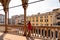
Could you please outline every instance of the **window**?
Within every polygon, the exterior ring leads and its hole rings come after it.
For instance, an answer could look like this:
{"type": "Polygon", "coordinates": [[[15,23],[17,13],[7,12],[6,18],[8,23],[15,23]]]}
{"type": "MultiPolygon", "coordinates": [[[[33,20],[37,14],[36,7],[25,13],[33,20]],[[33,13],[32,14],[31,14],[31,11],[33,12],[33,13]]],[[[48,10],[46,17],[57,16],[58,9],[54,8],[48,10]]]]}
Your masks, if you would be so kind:
{"type": "Polygon", "coordinates": [[[35,25],[38,26],[38,24],[35,25]]]}
{"type": "Polygon", "coordinates": [[[48,24],[45,25],[48,26],[48,24]]]}
{"type": "Polygon", "coordinates": [[[50,30],[48,30],[48,37],[50,37],[50,30]]]}
{"type": "Polygon", "coordinates": [[[59,32],[55,31],[56,35],[55,33],[56,37],[57,39],[58,37],[58,33],[59,32]]]}
{"type": "Polygon", "coordinates": [[[43,16],[40,16],[40,18],[43,18],[43,16]]]}
{"type": "Polygon", "coordinates": [[[40,24],[40,26],[43,26],[43,24],[40,24]]]}
{"type": "Polygon", "coordinates": [[[48,24],[45,24],[45,26],[48,26],[48,24]]]}
{"type": "Polygon", "coordinates": [[[48,16],[45,16],[45,18],[48,18],[48,16]]]}
{"type": "Polygon", "coordinates": [[[56,23],[59,25],[60,25],[60,22],[56,23]]]}
{"type": "Polygon", "coordinates": [[[34,30],[34,34],[36,32],[35,28],[34,30]]]}
{"type": "Polygon", "coordinates": [[[41,19],[40,22],[43,22],[43,19],[41,19]]]}
{"type": "Polygon", "coordinates": [[[39,29],[39,33],[40,35],[40,31],[39,29]]]}
{"type": "Polygon", "coordinates": [[[51,15],[50,17],[52,17],[51,15]]]}
{"type": "Polygon", "coordinates": [[[45,19],[45,22],[48,22],[48,19],[45,19]]]}
{"type": "Polygon", "coordinates": [[[51,25],[52,27],[52,24],[51,25]]]}
{"type": "Polygon", "coordinates": [[[31,21],[31,16],[30,19],[31,21]]]}
{"type": "Polygon", "coordinates": [[[55,16],[60,16],[60,13],[59,13],[55,16]]]}
{"type": "Polygon", "coordinates": [[[38,19],[38,17],[35,18],[38,19]]]}
{"type": "Polygon", "coordinates": [[[45,29],[45,37],[47,35],[47,31],[45,29]]]}
{"type": "Polygon", "coordinates": [[[45,25],[46,27],[46,24],[45,25]]]}
{"type": "Polygon", "coordinates": [[[34,27],[34,24],[33,25],[34,27]]]}
{"type": "Polygon", "coordinates": [[[31,18],[34,19],[34,17],[31,18]]]}
{"type": "Polygon", "coordinates": [[[33,20],[32,20],[33,22],[35,21],[33,20]]]}
{"type": "Polygon", "coordinates": [[[36,32],[38,35],[38,30],[36,28],[36,32]]]}
{"type": "Polygon", "coordinates": [[[38,20],[35,21],[38,22],[38,20]]]}
{"type": "Polygon", "coordinates": [[[53,36],[53,32],[51,30],[52,38],[53,36]]]}
{"type": "Polygon", "coordinates": [[[60,19],[60,17],[57,17],[57,19],[60,19]]]}
{"type": "Polygon", "coordinates": [[[42,37],[44,34],[44,32],[43,34],[44,30],[43,28],[42,31],[42,37]]]}

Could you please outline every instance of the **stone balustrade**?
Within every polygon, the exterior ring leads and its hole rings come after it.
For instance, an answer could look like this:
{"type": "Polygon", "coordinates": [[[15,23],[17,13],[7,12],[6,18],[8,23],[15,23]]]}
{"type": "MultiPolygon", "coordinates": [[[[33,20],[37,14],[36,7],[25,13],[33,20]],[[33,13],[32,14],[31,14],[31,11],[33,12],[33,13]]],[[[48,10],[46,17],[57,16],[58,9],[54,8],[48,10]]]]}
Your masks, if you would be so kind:
{"type": "MultiPolygon", "coordinates": [[[[54,26],[32,26],[34,28],[31,30],[31,37],[34,37],[34,38],[42,38],[42,39],[46,39],[46,40],[60,40],[60,26],[59,27],[54,27],[54,26]]],[[[18,35],[23,35],[24,34],[24,26],[18,26],[18,25],[7,25],[8,26],[8,30],[9,30],[9,27],[11,30],[10,31],[14,29],[16,29],[17,32],[18,33],[18,35]]],[[[26,30],[26,33],[28,33],[28,31],[26,30]]],[[[15,30],[12,33],[14,33],[15,30]]],[[[9,32],[9,31],[8,31],[9,32]]]]}

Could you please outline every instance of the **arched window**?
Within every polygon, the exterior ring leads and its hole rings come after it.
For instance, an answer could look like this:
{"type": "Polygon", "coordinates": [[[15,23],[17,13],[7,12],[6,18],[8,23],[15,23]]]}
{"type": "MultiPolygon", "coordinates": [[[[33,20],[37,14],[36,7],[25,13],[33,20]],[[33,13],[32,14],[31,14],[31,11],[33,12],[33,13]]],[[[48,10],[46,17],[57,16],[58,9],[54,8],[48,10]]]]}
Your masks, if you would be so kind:
{"type": "Polygon", "coordinates": [[[48,30],[48,37],[50,37],[50,30],[48,30]]]}
{"type": "Polygon", "coordinates": [[[38,34],[38,29],[36,29],[36,34],[38,34]]]}
{"type": "Polygon", "coordinates": [[[47,35],[47,31],[45,29],[45,37],[47,35]]]}
{"type": "Polygon", "coordinates": [[[44,30],[43,28],[42,31],[42,37],[44,34],[44,32],[43,34],[44,30]]]}
{"type": "Polygon", "coordinates": [[[53,32],[51,30],[52,38],[53,36],[53,32]]]}
{"type": "Polygon", "coordinates": [[[39,29],[39,33],[40,35],[40,31],[39,29]]]}
{"type": "Polygon", "coordinates": [[[56,38],[58,38],[58,33],[59,32],[55,31],[56,38]]]}
{"type": "Polygon", "coordinates": [[[35,34],[35,30],[34,28],[34,32],[35,34]]]}

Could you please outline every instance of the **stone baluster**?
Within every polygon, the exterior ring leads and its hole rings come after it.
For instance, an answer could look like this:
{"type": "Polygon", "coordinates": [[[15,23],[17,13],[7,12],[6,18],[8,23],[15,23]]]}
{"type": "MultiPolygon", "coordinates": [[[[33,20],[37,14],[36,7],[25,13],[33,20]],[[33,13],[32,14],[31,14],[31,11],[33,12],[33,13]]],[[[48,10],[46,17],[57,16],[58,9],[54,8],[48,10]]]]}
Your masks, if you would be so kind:
{"type": "Polygon", "coordinates": [[[46,30],[47,32],[47,36],[46,34],[47,40],[48,40],[48,29],[46,30]]]}
{"type": "Polygon", "coordinates": [[[40,35],[42,38],[42,28],[40,31],[40,35]]]}
{"type": "Polygon", "coordinates": [[[34,29],[35,35],[34,35],[36,38],[36,28],[34,29]]]}
{"type": "Polygon", "coordinates": [[[46,37],[48,38],[48,29],[47,31],[46,29],[47,33],[46,37]]]}
{"type": "Polygon", "coordinates": [[[45,37],[45,30],[43,28],[43,37],[45,37]]]}
{"type": "Polygon", "coordinates": [[[52,39],[51,28],[50,30],[50,39],[52,39]]]}
{"type": "Polygon", "coordinates": [[[41,32],[39,28],[39,38],[41,33],[41,32]]]}
{"type": "Polygon", "coordinates": [[[53,31],[51,31],[52,39],[53,37],[53,31]]]}
{"type": "Polygon", "coordinates": [[[52,40],[55,40],[55,35],[56,37],[55,32],[55,30],[53,36],[54,39],[52,40]]]}
{"type": "Polygon", "coordinates": [[[33,37],[34,35],[34,26],[32,31],[33,37]]]}
{"type": "Polygon", "coordinates": [[[46,29],[45,31],[45,38],[46,36],[46,29]]]}
{"type": "Polygon", "coordinates": [[[60,30],[58,33],[58,40],[60,40],[60,30]]]}
{"type": "Polygon", "coordinates": [[[39,29],[37,27],[37,37],[39,37],[39,29]]]}

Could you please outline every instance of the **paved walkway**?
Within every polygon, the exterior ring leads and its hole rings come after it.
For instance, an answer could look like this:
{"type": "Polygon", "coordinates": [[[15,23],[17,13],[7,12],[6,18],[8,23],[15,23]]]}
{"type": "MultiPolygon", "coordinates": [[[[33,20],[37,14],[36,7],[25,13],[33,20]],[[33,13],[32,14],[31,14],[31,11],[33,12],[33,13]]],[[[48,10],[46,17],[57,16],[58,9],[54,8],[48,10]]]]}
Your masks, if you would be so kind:
{"type": "MultiPolygon", "coordinates": [[[[6,34],[0,32],[0,40],[27,40],[26,37],[22,36],[15,35],[6,33],[6,34]]],[[[34,39],[37,40],[41,40],[39,39],[34,39]]]]}

